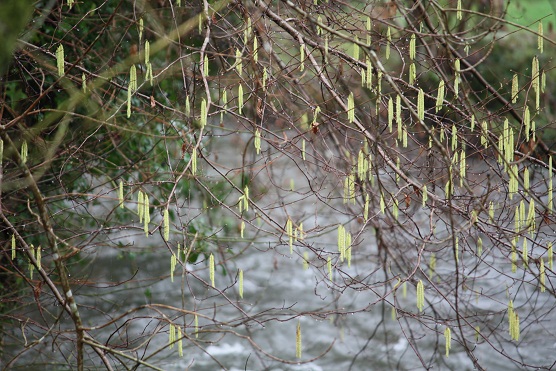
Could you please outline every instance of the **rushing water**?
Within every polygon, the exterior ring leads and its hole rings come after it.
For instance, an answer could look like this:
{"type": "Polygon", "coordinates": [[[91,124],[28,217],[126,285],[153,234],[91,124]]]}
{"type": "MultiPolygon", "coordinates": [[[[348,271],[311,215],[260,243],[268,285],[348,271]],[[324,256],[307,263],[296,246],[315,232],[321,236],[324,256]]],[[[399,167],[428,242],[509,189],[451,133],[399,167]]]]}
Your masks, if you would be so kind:
{"type": "MultiPolygon", "coordinates": [[[[217,267],[215,285],[224,295],[207,286],[209,280],[205,258],[201,255],[196,263],[179,265],[172,283],[169,275],[170,261],[168,249],[156,235],[146,239],[137,220],[136,228],[121,230],[118,242],[134,246],[126,248],[109,247],[88,251],[87,264],[78,269],[87,280],[75,292],[86,327],[96,327],[114,318],[114,323],[91,332],[98,340],[118,349],[138,347],[136,355],[165,370],[214,370],[222,367],[233,370],[318,370],[421,369],[422,365],[407,339],[417,346],[426,363],[433,364],[435,369],[473,369],[473,364],[457,341],[459,334],[455,333],[450,357],[444,357],[444,324],[436,320],[429,307],[420,315],[424,322],[415,319],[415,289],[411,281],[397,295],[398,319],[392,317],[393,292],[383,281],[393,280],[396,268],[393,261],[382,263],[373,231],[365,230],[357,237],[351,268],[344,265],[334,271],[333,284],[328,279],[325,263],[315,252],[334,251],[337,247],[335,231],[322,231],[320,227],[349,222],[356,223],[330,210],[344,208],[341,198],[328,204],[320,203],[310,195],[310,182],[301,169],[288,167],[286,159],[282,165],[273,165],[284,188],[257,200],[270,215],[285,222],[284,205],[296,201],[287,210],[291,219],[302,220],[312,247],[309,268],[303,268],[303,254],[308,250],[300,245],[290,254],[286,236],[257,233],[255,227],[247,225],[245,239],[222,240],[212,247],[217,263],[235,254],[233,261],[226,262],[226,272],[217,267]],[[189,338],[183,341],[183,356],[179,358],[177,346],[168,350],[168,319],[183,325],[189,338]],[[172,306],[199,313],[199,337],[195,336],[192,312],[180,313],[163,308],[157,304],[172,306]],[[299,323],[302,335],[303,354],[299,364],[296,358],[296,327],[299,323]],[[244,270],[244,299],[238,297],[237,268],[244,270]],[[291,178],[295,181],[297,198],[286,192],[291,178]],[[121,318],[115,318],[128,310],[144,305],[148,306],[121,318]],[[282,364],[272,356],[289,362],[282,364]],[[254,346],[245,337],[252,338],[254,346]]],[[[518,289],[515,304],[523,314],[523,324],[532,319],[544,324],[544,332],[551,335],[550,324],[554,322],[553,300],[547,296],[531,303],[535,289],[525,285],[518,288],[506,274],[509,267],[488,267],[475,272],[473,283],[489,296],[478,296],[462,309],[472,315],[481,314],[491,328],[505,328],[507,320],[503,314],[507,303],[507,295],[518,289]],[[524,313],[531,304],[537,309],[533,314],[524,313]],[[550,310],[542,312],[542,299],[550,310]]],[[[555,340],[543,341],[543,331],[536,333],[522,329],[524,341],[517,347],[494,336],[487,338],[517,359],[547,364],[554,358],[555,340]]],[[[68,350],[52,347],[54,339],[46,335],[38,351],[25,354],[15,365],[59,362],[57,368],[62,369],[73,342],[68,342],[68,350]]],[[[490,370],[518,369],[483,340],[471,344],[480,363],[490,370]]],[[[221,162],[221,170],[240,167],[241,160],[232,144],[212,149],[211,156],[221,162]]],[[[215,232],[237,227],[237,220],[228,212],[212,222],[215,232]]],[[[436,297],[431,287],[425,287],[427,299],[438,313],[451,313],[446,301],[436,297]]],[[[417,209],[410,220],[426,230],[427,214],[417,209]]],[[[452,265],[439,263],[437,277],[449,277],[453,269],[452,265]]],[[[485,245],[485,259],[495,263],[496,252],[485,245]]],[[[398,258],[416,259],[411,245],[406,255],[398,258]]],[[[95,353],[89,353],[96,367],[103,367],[95,353]]],[[[59,326],[72,329],[71,323],[65,317],[59,326]]],[[[448,230],[439,223],[435,233],[440,235],[448,230]]],[[[462,261],[472,261],[474,257],[464,252],[462,261]]],[[[410,238],[393,235],[398,243],[410,238]]],[[[273,184],[261,182],[260,187],[270,189],[273,184]]],[[[182,215],[189,217],[196,213],[184,210],[182,215]]],[[[460,297],[474,297],[468,292],[462,292],[460,297]]],[[[206,176],[216,176],[215,171],[207,170],[206,176]]],[[[535,279],[526,274],[521,278],[526,281],[535,279]]],[[[329,189],[330,195],[340,191],[329,189]]],[[[8,346],[5,355],[12,355],[8,346]]],[[[30,323],[25,331],[34,327],[30,323]]]]}

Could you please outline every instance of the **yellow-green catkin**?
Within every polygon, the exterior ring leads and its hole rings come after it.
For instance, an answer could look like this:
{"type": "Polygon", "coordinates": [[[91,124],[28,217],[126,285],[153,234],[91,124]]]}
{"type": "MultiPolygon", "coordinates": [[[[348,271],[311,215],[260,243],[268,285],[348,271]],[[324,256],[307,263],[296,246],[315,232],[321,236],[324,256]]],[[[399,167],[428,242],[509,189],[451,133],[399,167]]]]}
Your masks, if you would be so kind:
{"type": "Polygon", "coordinates": [[[451,130],[451,149],[454,153],[456,151],[458,142],[458,138],[457,136],[458,132],[456,127],[455,124],[453,124],[451,130]]]}
{"type": "Polygon", "coordinates": [[[119,206],[120,208],[124,208],[124,197],[123,186],[123,182],[124,181],[120,180],[118,190],[118,196],[119,206]]]}
{"type": "Polygon", "coordinates": [[[195,175],[197,172],[197,152],[195,147],[193,147],[191,155],[191,171],[192,175],[195,175]]]}
{"type": "Polygon", "coordinates": [[[82,89],[83,93],[86,93],[87,92],[86,77],[84,73],[82,73],[82,89]]]}
{"type": "Polygon", "coordinates": [[[238,113],[241,114],[242,114],[243,104],[244,104],[243,89],[241,82],[238,87],[238,113]]]}
{"type": "Polygon", "coordinates": [[[143,202],[144,204],[144,195],[142,191],[140,189],[138,193],[137,207],[137,211],[139,219],[139,223],[142,223],[143,217],[144,207],[143,202]]]}
{"type": "Polygon", "coordinates": [[[511,299],[508,305],[509,334],[512,340],[518,341],[520,336],[520,322],[519,317],[516,311],[514,310],[513,306],[513,302],[511,299]]]}
{"type": "Polygon", "coordinates": [[[300,359],[302,356],[302,343],[301,326],[299,321],[298,321],[296,329],[296,358],[300,359]]]}
{"type": "Polygon", "coordinates": [[[247,185],[244,188],[244,194],[239,197],[239,205],[238,205],[240,214],[243,210],[248,211],[249,207],[249,189],[247,185]]]}
{"type": "Polygon", "coordinates": [[[210,76],[209,75],[209,63],[208,56],[205,54],[204,56],[202,65],[203,69],[203,75],[206,77],[210,76]]]}
{"type": "Polygon", "coordinates": [[[458,58],[459,59],[455,59],[454,66],[454,72],[455,70],[454,77],[454,87],[455,97],[457,98],[459,95],[459,84],[461,79],[460,74],[461,74],[460,59],[458,58]]]}
{"type": "Polygon", "coordinates": [[[211,252],[211,254],[209,258],[209,274],[210,282],[212,287],[215,287],[215,267],[214,256],[211,252]]]}
{"type": "Polygon", "coordinates": [[[402,297],[405,299],[407,296],[407,281],[404,281],[402,285],[402,297]]]}
{"type": "Polygon", "coordinates": [[[340,254],[340,261],[343,261],[345,256],[346,244],[345,245],[346,240],[346,236],[345,238],[346,233],[345,228],[342,224],[338,225],[337,240],[337,244],[338,250],[340,254]]]}
{"type": "MultiPolygon", "coordinates": [[[[191,112],[191,105],[189,95],[186,95],[185,100],[185,114],[186,116],[190,116],[191,112]]],[[[224,96],[226,93],[226,91],[224,91],[224,96]]]]}
{"type": "Polygon", "coordinates": [[[526,106],[525,109],[523,117],[523,122],[526,139],[528,141],[529,141],[530,135],[531,122],[531,118],[530,111],[528,106],[526,106]]]}
{"type": "Polygon", "coordinates": [[[449,352],[451,348],[451,329],[448,327],[446,327],[444,332],[445,342],[445,353],[446,357],[449,357],[449,352]]]}
{"type": "Polygon", "coordinates": [[[442,108],[444,100],[445,92],[445,84],[444,80],[440,80],[437,94],[436,105],[436,112],[437,112],[442,108]]]}
{"type": "Polygon", "coordinates": [[[424,120],[425,113],[424,108],[424,92],[420,87],[418,94],[418,102],[417,107],[418,117],[420,121],[424,120]]]}
{"type": "Polygon", "coordinates": [[[535,93],[536,110],[540,109],[539,108],[540,102],[540,78],[539,61],[537,56],[533,56],[532,67],[532,79],[531,84],[535,93]]]}
{"type": "Polygon", "coordinates": [[[56,57],[58,73],[59,77],[62,77],[64,74],[64,48],[62,44],[60,44],[56,50],[56,57]]]}
{"type": "Polygon", "coordinates": [[[548,198],[547,200],[549,213],[553,213],[553,171],[552,156],[549,156],[549,166],[548,177],[549,181],[548,188],[548,198]]]}
{"type": "Polygon", "coordinates": [[[171,323],[170,322],[169,329],[169,349],[171,349],[175,346],[174,345],[176,338],[176,330],[175,326],[171,323]]]}
{"type": "Polygon", "coordinates": [[[268,77],[268,72],[266,67],[267,66],[263,67],[263,75],[262,80],[263,86],[263,90],[266,90],[266,86],[269,76],[268,77]]]}
{"type": "Polygon", "coordinates": [[[328,256],[327,259],[327,268],[329,280],[332,281],[333,276],[332,273],[333,273],[332,268],[332,261],[330,256],[328,256]]]}
{"type": "MultiPolygon", "coordinates": [[[[144,51],[144,57],[145,63],[147,66],[150,62],[150,43],[147,39],[145,42],[144,51]]],[[[205,57],[206,59],[206,56],[205,57]]]]}
{"type": "Polygon", "coordinates": [[[261,134],[259,129],[257,128],[255,132],[254,143],[254,145],[256,152],[257,155],[260,154],[261,148],[261,134]]]}
{"type": "Polygon", "coordinates": [[[301,44],[300,47],[300,68],[299,66],[300,72],[302,72],[304,71],[305,51],[304,44],[301,44]]]}
{"type": "Polygon", "coordinates": [[[22,164],[25,164],[27,162],[28,156],[28,145],[26,141],[24,140],[21,145],[21,151],[20,149],[21,155],[21,160],[22,164]]]}
{"type": "Polygon", "coordinates": [[[489,143],[488,140],[488,125],[486,121],[483,121],[481,124],[481,137],[480,142],[481,140],[481,145],[485,148],[487,148],[489,143]]]}
{"type": "Polygon", "coordinates": [[[538,49],[540,53],[543,53],[543,39],[544,41],[543,34],[543,26],[542,21],[539,21],[538,26],[538,49]]]}
{"type": "Polygon", "coordinates": [[[144,22],[143,18],[140,18],[139,21],[139,43],[143,42],[142,41],[143,34],[144,30],[144,22]]]}
{"type": "Polygon", "coordinates": [[[256,36],[253,39],[253,61],[256,63],[258,63],[258,40],[256,36]]]}
{"type": "Polygon", "coordinates": [[[410,60],[412,61],[415,60],[416,52],[416,38],[415,34],[412,34],[410,38],[409,51],[410,60]]]}
{"type": "Polygon", "coordinates": [[[194,318],[194,325],[195,337],[198,338],[199,332],[199,326],[198,317],[197,313],[195,313],[194,318]]]}
{"type": "Polygon", "coordinates": [[[182,328],[178,326],[177,328],[178,348],[178,353],[179,357],[183,357],[183,335],[181,329],[182,328]]]}
{"type": "Polygon", "coordinates": [[[170,228],[169,216],[169,212],[167,208],[165,208],[164,211],[163,215],[164,231],[164,238],[167,242],[169,240],[170,228]]]}
{"type": "Polygon", "coordinates": [[[364,211],[363,216],[365,221],[368,220],[369,214],[369,205],[370,199],[369,194],[366,194],[365,196],[365,200],[364,211]]]}
{"type": "Polygon", "coordinates": [[[422,280],[419,280],[418,284],[417,282],[417,297],[416,302],[417,308],[419,312],[422,312],[424,308],[424,286],[422,280]]]}
{"type": "Polygon", "coordinates": [[[480,257],[481,257],[483,250],[483,242],[481,238],[479,237],[477,240],[477,256],[480,257]]]}
{"type": "Polygon", "coordinates": [[[42,249],[40,245],[39,245],[36,250],[35,254],[35,258],[37,263],[37,269],[39,272],[42,268],[42,262],[41,264],[42,256],[42,249]]]}
{"type": "Polygon", "coordinates": [[[286,231],[289,241],[290,254],[294,253],[293,252],[293,224],[290,218],[289,217],[286,223],[286,231]]]}
{"type": "MultiPolygon", "coordinates": [[[[391,134],[393,130],[394,110],[394,106],[393,101],[391,97],[389,97],[388,102],[388,125],[389,131],[391,134]]],[[[400,140],[401,134],[401,128],[398,128],[398,140],[400,140]]]]}
{"type": "MultiPolygon", "coordinates": [[[[207,102],[205,98],[202,98],[201,102],[200,119],[200,124],[202,130],[207,124],[208,115],[207,106],[207,102]]],[[[240,87],[241,89],[241,84],[240,87]]]]}
{"type": "Polygon", "coordinates": [[[306,143],[305,139],[302,139],[302,158],[305,162],[306,158],[306,143]]]}
{"type": "Polygon", "coordinates": [[[357,168],[357,177],[362,181],[366,180],[368,171],[369,171],[369,160],[362,148],[358,153],[357,168]]]}
{"type": "Polygon", "coordinates": [[[462,11],[461,0],[458,0],[457,3],[457,7],[456,16],[457,20],[462,20],[462,11]]]}
{"type": "Polygon", "coordinates": [[[553,270],[553,244],[552,242],[548,242],[547,247],[547,254],[548,266],[550,270],[553,270]]]}
{"type": "Polygon", "coordinates": [[[527,192],[529,190],[530,184],[530,175],[528,167],[525,167],[523,173],[523,178],[524,188],[527,192]]]}
{"type": "Polygon", "coordinates": [[[16,235],[12,234],[11,239],[11,256],[12,260],[15,260],[16,256],[16,245],[15,236],[16,235]]]}
{"type": "Polygon", "coordinates": [[[517,101],[519,90],[519,84],[518,75],[516,74],[514,74],[512,80],[512,86],[511,90],[512,102],[513,103],[515,104],[517,101]]]}
{"type": "Polygon", "coordinates": [[[132,93],[136,91],[138,87],[137,80],[137,70],[134,64],[130,68],[130,72],[129,89],[131,92],[132,93]]]}
{"type": "Polygon", "coordinates": [[[354,96],[352,92],[349,93],[347,104],[347,109],[348,119],[349,123],[353,123],[355,119],[354,104],[354,96]]]}
{"type": "Polygon", "coordinates": [[[352,202],[354,205],[356,196],[355,187],[356,183],[354,174],[350,174],[345,178],[344,183],[344,203],[352,202]]]}
{"type": "Polygon", "coordinates": [[[131,98],[133,91],[133,77],[131,74],[132,69],[131,71],[130,69],[130,79],[127,91],[127,97],[126,106],[127,104],[126,114],[127,118],[130,118],[131,114],[131,98]]]}
{"type": "Polygon", "coordinates": [[[144,231],[147,238],[149,234],[150,212],[149,198],[147,194],[144,195],[144,196],[144,204],[143,202],[144,208],[143,213],[144,231]]]}
{"type": "Polygon", "coordinates": [[[426,203],[428,199],[428,192],[427,185],[423,185],[422,190],[422,207],[425,207],[426,203]]]}
{"type": "Polygon", "coordinates": [[[171,257],[170,272],[171,282],[174,282],[174,275],[175,269],[177,265],[177,258],[175,254],[173,253],[172,252],[171,257]]]}
{"type": "Polygon", "coordinates": [[[545,292],[546,288],[545,286],[546,278],[545,268],[544,264],[544,260],[541,256],[540,260],[539,273],[539,278],[540,290],[541,292],[545,292]]]}
{"type": "Polygon", "coordinates": [[[245,223],[242,219],[240,226],[240,236],[243,240],[244,237],[245,223]]]}
{"type": "Polygon", "coordinates": [[[366,85],[367,89],[372,89],[372,66],[370,58],[367,55],[366,58],[366,79],[365,77],[366,85]]]}
{"type": "Polygon", "coordinates": [[[243,270],[241,269],[239,269],[238,279],[239,281],[239,294],[240,298],[243,298],[244,288],[244,279],[243,270]]]}

